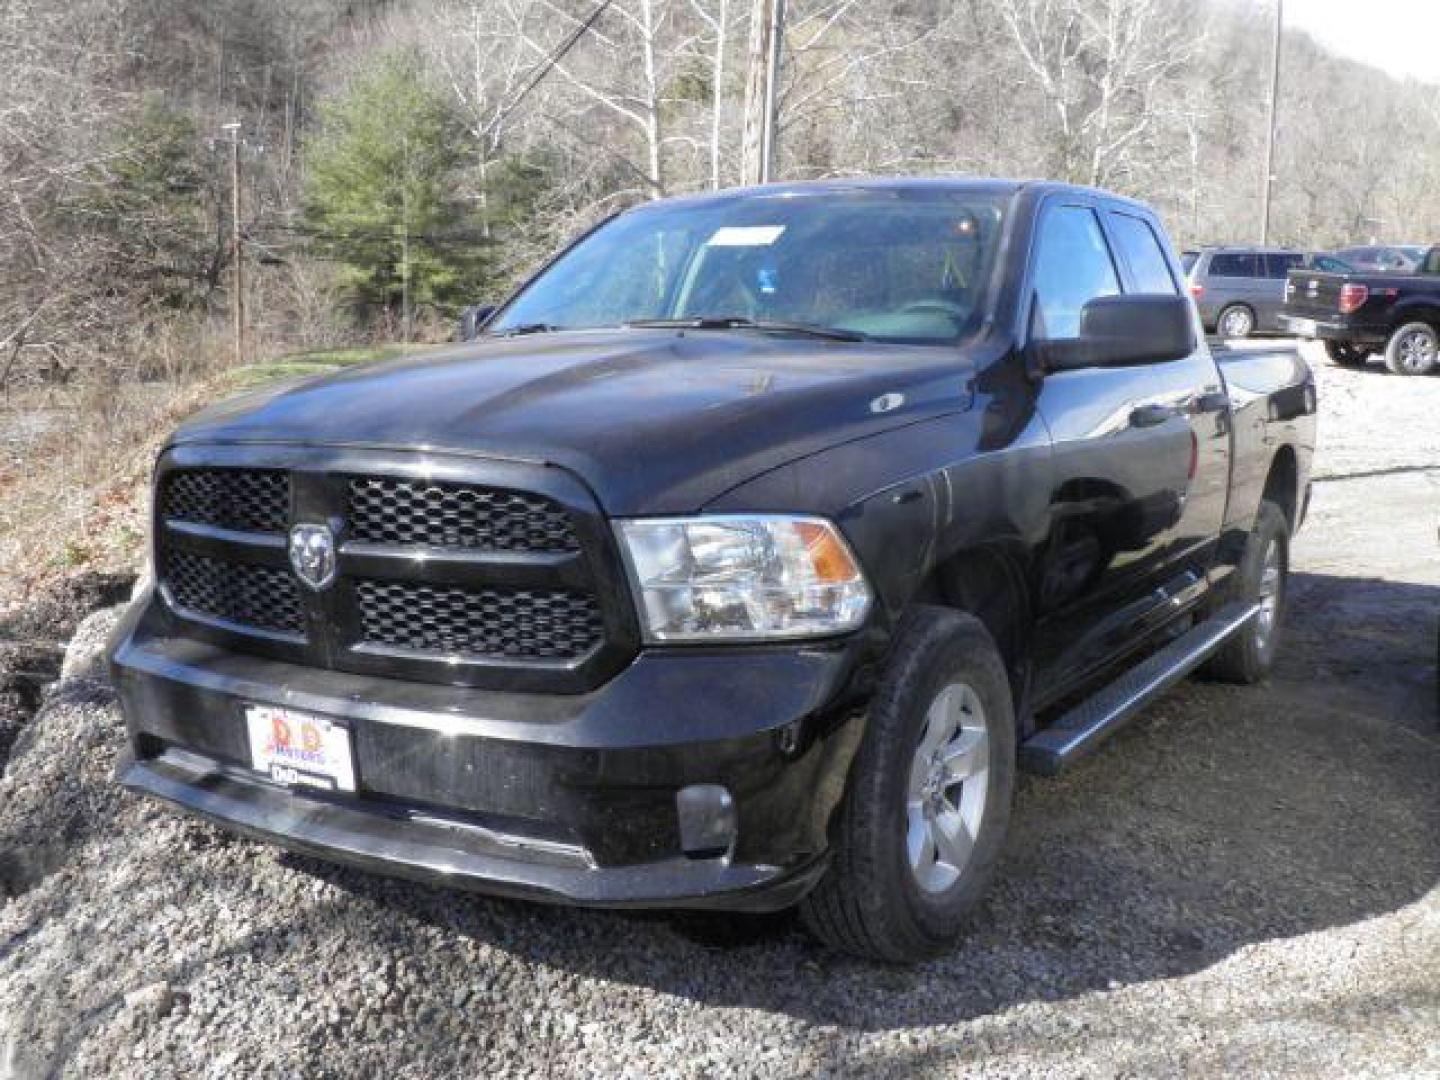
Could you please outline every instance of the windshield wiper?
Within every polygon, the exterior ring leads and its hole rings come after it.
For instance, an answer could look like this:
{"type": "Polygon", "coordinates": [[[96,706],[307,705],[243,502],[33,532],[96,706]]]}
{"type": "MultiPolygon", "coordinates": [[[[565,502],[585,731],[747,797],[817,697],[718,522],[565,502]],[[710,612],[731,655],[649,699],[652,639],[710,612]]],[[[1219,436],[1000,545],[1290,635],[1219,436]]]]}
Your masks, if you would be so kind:
{"type": "Polygon", "coordinates": [[[628,328],[676,328],[702,330],[742,329],[790,333],[838,341],[859,342],[868,340],[869,336],[861,332],[802,323],[771,320],[756,320],[741,316],[706,317],[662,318],[631,320],[623,325],[628,328]]]}
{"type": "Polygon", "coordinates": [[[536,322],[532,323],[522,324],[493,332],[491,336],[499,338],[554,332],[563,328],[547,323],[536,322]]]}

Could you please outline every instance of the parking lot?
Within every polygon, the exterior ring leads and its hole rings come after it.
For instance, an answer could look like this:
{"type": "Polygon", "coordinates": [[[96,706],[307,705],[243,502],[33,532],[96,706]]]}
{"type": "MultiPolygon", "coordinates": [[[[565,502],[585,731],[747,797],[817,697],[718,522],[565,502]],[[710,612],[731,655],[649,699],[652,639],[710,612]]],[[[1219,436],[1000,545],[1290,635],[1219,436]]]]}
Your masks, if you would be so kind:
{"type": "Polygon", "coordinates": [[[1321,448],[1310,518],[1295,548],[1289,634],[1275,678],[1259,689],[1188,682],[1146,713],[1101,754],[1058,780],[1025,779],[1000,877],[963,948],[914,970],[873,966],[822,951],[789,919],[731,923],[578,911],[480,898],[352,873],[233,838],[118,791],[109,776],[121,744],[121,721],[103,685],[66,683],[34,722],[0,785],[0,880],[14,896],[0,900],[0,1076],[89,1075],[712,1075],[901,1075],[921,1069],[1000,1075],[1263,1074],[1440,1074],[1440,735],[1436,712],[1436,637],[1440,611],[1440,381],[1336,369],[1307,349],[1321,379],[1321,448]]]}

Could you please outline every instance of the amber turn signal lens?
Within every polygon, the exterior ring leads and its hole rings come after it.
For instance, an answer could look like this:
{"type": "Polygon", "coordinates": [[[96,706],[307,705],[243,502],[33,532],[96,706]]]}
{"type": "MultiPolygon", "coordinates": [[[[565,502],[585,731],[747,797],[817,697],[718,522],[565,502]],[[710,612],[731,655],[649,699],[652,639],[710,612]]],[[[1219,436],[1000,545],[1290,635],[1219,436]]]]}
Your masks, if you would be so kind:
{"type": "Polygon", "coordinates": [[[860,576],[859,569],[832,529],[818,522],[797,522],[795,527],[805,544],[818,581],[829,583],[843,583],[857,580],[860,576]]]}

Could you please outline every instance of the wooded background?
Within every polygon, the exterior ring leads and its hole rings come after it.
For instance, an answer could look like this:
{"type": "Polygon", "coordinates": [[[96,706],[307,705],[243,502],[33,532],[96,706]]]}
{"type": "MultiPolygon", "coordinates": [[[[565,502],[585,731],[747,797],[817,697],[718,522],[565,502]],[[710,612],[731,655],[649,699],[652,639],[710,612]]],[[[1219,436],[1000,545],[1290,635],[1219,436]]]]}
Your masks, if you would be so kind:
{"type": "MultiPolygon", "coordinates": [[[[407,292],[419,337],[443,337],[462,303],[496,297],[548,250],[599,216],[640,199],[734,184],[738,180],[750,0],[614,0],[562,60],[532,89],[533,74],[597,6],[588,0],[0,0],[0,382],[155,377],[224,356],[230,280],[230,148],[222,124],[240,121],[246,298],[255,354],[400,336],[407,292]]],[[[778,114],[780,178],[935,172],[1060,178],[1108,187],[1154,203],[1182,245],[1258,238],[1269,73],[1270,7],[1250,0],[791,0],[778,114]]],[[[1318,249],[1374,237],[1423,242],[1440,232],[1440,90],[1331,56],[1302,34],[1285,35],[1272,239],[1318,249]]]]}

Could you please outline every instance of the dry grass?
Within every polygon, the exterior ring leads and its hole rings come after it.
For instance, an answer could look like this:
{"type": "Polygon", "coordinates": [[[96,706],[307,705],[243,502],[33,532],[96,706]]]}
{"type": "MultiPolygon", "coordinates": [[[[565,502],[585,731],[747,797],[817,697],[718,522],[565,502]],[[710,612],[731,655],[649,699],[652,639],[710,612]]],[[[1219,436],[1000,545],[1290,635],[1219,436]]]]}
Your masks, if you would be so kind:
{"type": "Polygon", "coordinates": [[[0,560],[6,593],[25,593],[76,567],[110,570],[134,569],[142,557],[147,483],[151,461],[167,430],[208,399],[208,381],[193,378],[175,382],[156,382],[17,394],[0,414],[0,426],[10,430],[43,410],[48,424],[7,445],[5,459],[0,464],[0,560]]]}
{"type": "Polygon", "coordinates": [[[17,390],[0,403],[0,607],[22,600],[37,589],[76,569],[121,571],[137,569],[143,559],[150,468],[164,438],[186,416],[214,400],[279,379],[325,373],[341,365],[385,358],[402,351],[393,347],[359,348],[286,356],[234,369],[223,339],[192,339],[186,347],[169,338],[157,342],[148,379],[100,379],[68,385],[17,390]]]}

